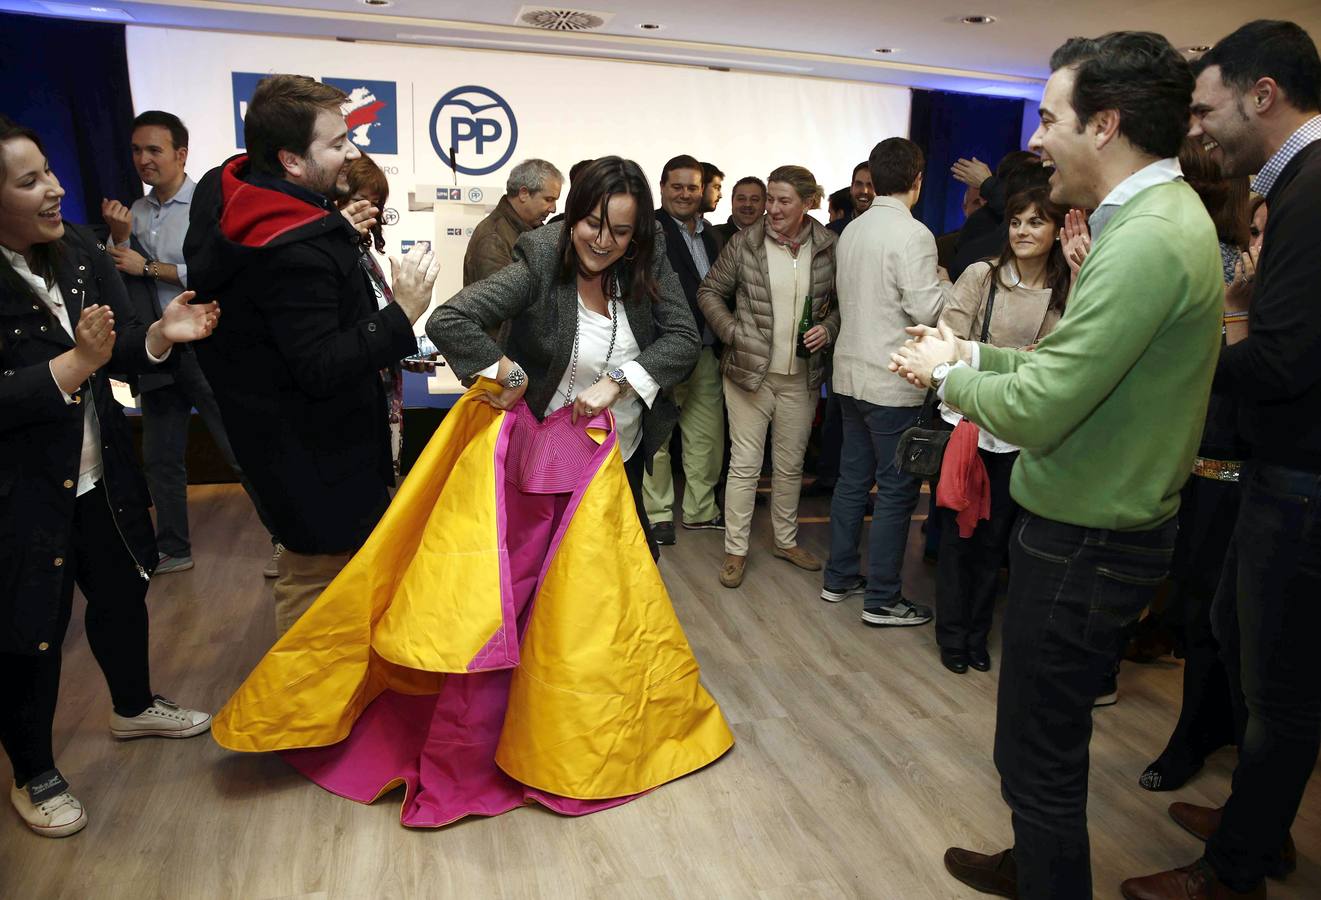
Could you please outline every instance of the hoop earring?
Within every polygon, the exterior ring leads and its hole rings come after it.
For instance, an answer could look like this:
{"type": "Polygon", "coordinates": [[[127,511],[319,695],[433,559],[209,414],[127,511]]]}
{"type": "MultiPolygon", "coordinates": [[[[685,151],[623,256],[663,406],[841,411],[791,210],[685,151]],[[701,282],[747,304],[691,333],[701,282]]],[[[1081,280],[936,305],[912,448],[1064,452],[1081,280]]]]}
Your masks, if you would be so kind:
{"type": "Polygon", "coordinates": [[[631,256],[626,254],[622,256],[622,259],[626,261],[631,262],[636,259],[640,249],[635,239],[630,239],[630,246],[634,252],[631,256]]]}

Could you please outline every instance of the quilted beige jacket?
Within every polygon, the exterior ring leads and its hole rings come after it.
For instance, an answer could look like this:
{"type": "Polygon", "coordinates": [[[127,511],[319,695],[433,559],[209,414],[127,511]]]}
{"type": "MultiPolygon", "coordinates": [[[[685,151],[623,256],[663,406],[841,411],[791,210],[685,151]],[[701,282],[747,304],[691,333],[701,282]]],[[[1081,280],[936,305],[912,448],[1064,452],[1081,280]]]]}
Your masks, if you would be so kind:
{"type": "MultiPolygon", "coordinates": [[[[770,281],[765,240],[766,221],[765,217],[732,236],[699,288],[698,302],[708,324],[725,346],[721,360],[721,372],[742,389],[752,392],[758,390],[765,378],[770,363],[773,318],[772,303],[768,287],[770,281]],[[731,296],[735,300],[732,313],[726,302],[731,296]]],[[[818,389],[826,376],[826,357],[831,351],[839,332],[840,316],[834,301],[835,257],[836,235],[810,217],[812,232],[811,294],[815,321],[826,328],[831,343],[808,359],[807,376],[809,391],[818,389]]]]}

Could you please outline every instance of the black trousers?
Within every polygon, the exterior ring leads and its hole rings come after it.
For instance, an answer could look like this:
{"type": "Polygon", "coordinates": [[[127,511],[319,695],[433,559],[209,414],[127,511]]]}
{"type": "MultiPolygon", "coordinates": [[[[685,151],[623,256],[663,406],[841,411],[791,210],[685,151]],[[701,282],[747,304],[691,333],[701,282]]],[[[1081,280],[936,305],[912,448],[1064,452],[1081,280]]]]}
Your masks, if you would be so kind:
{"type": "Polygon", "coordinates": [[[989,519],[978,522],[972,535],[965,539],[960,536],[955,511],[939,507],[940,535],[938,561],[936,637],[939,647],[949,650],[985,650],[992,623],[992,616],[1000,571],[1018,507],[1010,495],[1010,478],[1017,453],[993,453],[979,449],[979,454],[987,470],[991,499],[989,519]]]}
{"type": "Polygon", "coordinates": [[[1205,858],[1223,882],[1236,891],[1250,891],[1258,885],[1286,838],[1321,749],[1321,681],[1316,672],[1316,646],[1321,620],[1321,474],[1262,464],[1244,465],[1240,512],[1212,614],[1216,638],[1221,646],[1242,737],[1232,785],[1220,827],[1207,844],[1205,858]]]}
{"type": "Polygon", "coordinates": [[[625,470],[632,494],[636,509],[649,549],[654,560],[659,560],[659,547],[653,536],[642,493],[642,484],[645,471],[645,459],[640,446],[630,459],[625,462],[625,470]]]}
{"type": "Polygon", "coordinates": [[[153,703],[148,664],[148,618],[145,600],[148,582],[142,578],[115,525],[104,489],[100,485],[76,500],[73,528],[65,565],[65,577],[58,600],[60,618],[49,650],[39,655],[0,654],[0,743],[11,761],[15,783],[22,786],[32,777],[54,769],[52,734],[61,670],[61,647],[71,616],[75,583],[87,598],[85,624],[89,645],[107,681],[116,713],[135,716],[153,703]]]}
{"type": "Polygon", "coordinates": [[[1011,542],[1011,574],[1008,607],[1004,618],[994,757],[1002,782],[1002,795],[1012,812],[1018,895],[1023,900],[1089,900],[1092,896],[1087,810],[1089,758],[1093,703],[1114,671],[1121,632],[1149,604],[1170,569],[1177,527],[1174,519],[1148,531],[1126,532],[1080,527],[1046,519],[1022,511],[1015,525],[1011,542]]]}

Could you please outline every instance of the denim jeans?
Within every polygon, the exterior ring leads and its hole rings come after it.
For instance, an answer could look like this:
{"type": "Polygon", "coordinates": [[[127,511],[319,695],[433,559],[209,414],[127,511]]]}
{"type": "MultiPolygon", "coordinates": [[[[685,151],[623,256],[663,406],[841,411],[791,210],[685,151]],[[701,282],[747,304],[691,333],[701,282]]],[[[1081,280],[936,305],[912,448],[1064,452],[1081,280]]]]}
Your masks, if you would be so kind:
{"type": "Polygon", "coordinates": [[[192,351],[185,347],[176,347],[175,352],[180,354],[174,383],[143,393],[141,397],[144,472],[156,514],[158,551],[174,557],[191,556],[187,507],[187,471],[185,459],[192,410],[196,408],[226,463],[234,470],[268,532],[272,530],[269,518],[234,457],[214,395],[192,351]]]}
{"type": "Polygon", "coordinates": [[[1170,568],[1177,528],[1174,519],[1148,531],[1124,532],[1079,527],[1038,517],[1024,510],[1016,521],[1011,542],[1011,579],[1003,632],[994,758],[1002,781],[1002,794],[1012,813],[1019,896],[1023,900],[1080,900],[1092,897],[1089,842],[1086,815],[1093,703],[1115,671],[1121,631],[1149,604],[1170,568]]]}
{"type": "Polygon", "coordinates": [[[1321,682],[1316,669],[1316,648],[1321,625],[1321,474],[1261,464],[1244,468],[1240,512],[1212,614],[1242,733],[1239,756],[1221,825],[1207,846],[1206,859],[1223,882],[1236,891],[1250,891],[1259,884],[1272,857],[1278,853],[1292,824],[1321,745],[1321,682]]]}
{"type": "Polygon", "coordinates": [[[825,586],[830,589],[849,587],[860,575],[860,541],[867,497],[874,483],[878,490],[868,540],[868,571],[864,607],[871,610],[892,604],[902,596],[901,570],[912,515],[920,493],[920,480],[899,471],[894,463],[897,444],[904,431],[916,423],[922,407],[883,407],[844,395],[839,395],[843,424],[843,442],[838,480],[832,497],[830,554],[825,573],[825,586]]]}

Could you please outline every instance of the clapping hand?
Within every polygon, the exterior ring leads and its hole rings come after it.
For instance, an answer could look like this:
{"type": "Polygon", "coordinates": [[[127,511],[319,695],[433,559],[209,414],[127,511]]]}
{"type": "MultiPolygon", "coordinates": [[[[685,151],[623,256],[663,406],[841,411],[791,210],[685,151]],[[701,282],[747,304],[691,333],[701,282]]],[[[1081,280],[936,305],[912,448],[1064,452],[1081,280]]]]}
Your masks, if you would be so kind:
{"type": "Polygon", "coordinates": [[[939,364],[970,359],[971,353],[967,341],[960,340],[945,322],[941,321],[936,328],[922,325],[905,328],[906,332],[911,335],[910,339],[892,355],[888,368],[916,386],[929,387],[932,370],[939,364]]]}
{"type": "Polygon", "coordinates": [[[185,291],[174,298],[165,308],[159,321],[160,336],[171,343],[188,343],[208,337],[214,330],[220,316],[220,311],[218,303],[189,304],[196,294],[192,291],[185,291]]]}
{"type": "Polygon", "coordinates": [[[360,235],[366,235],[376,226],[379,210],[366,199],[361,199],[350,203],[341,209],[341,213],[360,235]]]}
{"type": "Polygon", "coordinates": [[[1230,313],[1246,311],[1250,305],[1258,258],[1257,252],[1250,249],[1241,253],[1240,258],[1235,264],[1233,280],[1226,286],[1225,297],[1225,310],[1230,313]]]}
{"type": "Polygon", "coordinates": [[[113,259],[117,270],[127,274],[140,277],[145,275],[146,259],[140,254],[128,247],[111,246],[106,250],[113,259]]]}
{"type": "Polygon", "coordinates": [[[111,237],[114,243],[119,244],[127,242],[131,235],[132,223],[131,210],[118,201],[107,199],[103,199],[101,207],[103,218],[110,229],[111,237]]]}
{"type": "Polygon", "coordinates": [[[416,322],[430,305],[434,284],[439,274],[440,262],[428,244],[416,242],[400,260],[390,256],[391,283],[395,301],[411,322],[416,322]]]}
{"type": "Polygon", "coordinates": [[[981,184],[993,174],[986,164],[974,157],[970,159],[959,158],[951,167],[951,172],[956,180],[973,187],[980,188],[981,184]]]}
{"type": "Polygon", "coordinates": [[[1064,226],[1061,236],[1062,248],[1073,276],[1076,277],[1091,248],[1091,239],[1089,226],[1084,211],[1077,209],[1072,209],[1066,214],[1064,226]]]}
{"type": "Polygon", "coordinates": [[[110,360],[116,338],[114,327],[114,315],[111,307],[104,305],[93,305],[83,310],[75,330],[75,355],[79,363],[89,373],[98,370],[110,360]]]}

